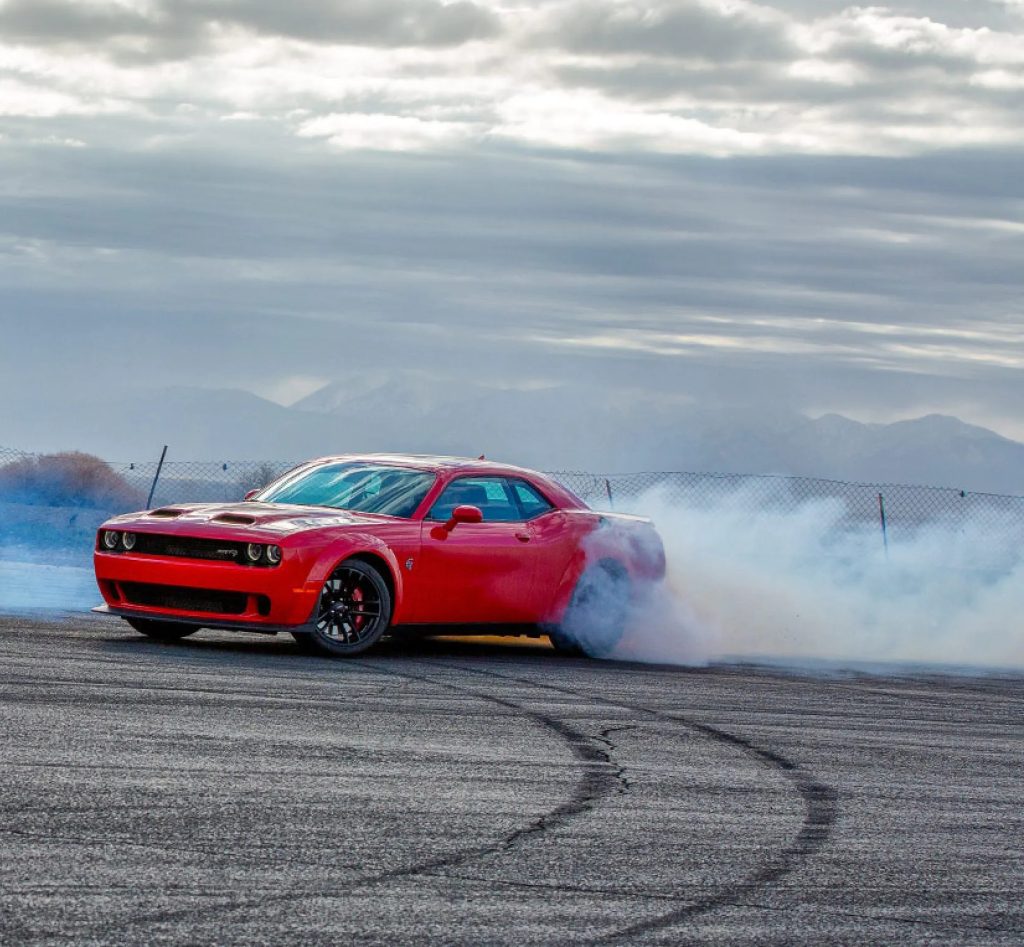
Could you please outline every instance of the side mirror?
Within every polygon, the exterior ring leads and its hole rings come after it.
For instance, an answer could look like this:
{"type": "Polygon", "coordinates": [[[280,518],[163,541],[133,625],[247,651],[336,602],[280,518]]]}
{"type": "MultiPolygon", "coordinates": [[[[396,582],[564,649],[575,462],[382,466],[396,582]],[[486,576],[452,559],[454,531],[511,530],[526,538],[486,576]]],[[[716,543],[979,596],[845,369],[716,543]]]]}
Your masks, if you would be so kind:
{"type": "Polygon", "coordinates": [[[254,489],[247,492],[244,496],[244,501],[249,501],[261,491],[258,489],[254,489]]]}
{"type": "Polygon", "coordinates": [[[452,512],[451,517],[445,524],[446,531],[451,532],[458,523],[480,523],[483,519],[482,511],[478,507],[471,505],[459,505],[454,508],[452,512]]]}

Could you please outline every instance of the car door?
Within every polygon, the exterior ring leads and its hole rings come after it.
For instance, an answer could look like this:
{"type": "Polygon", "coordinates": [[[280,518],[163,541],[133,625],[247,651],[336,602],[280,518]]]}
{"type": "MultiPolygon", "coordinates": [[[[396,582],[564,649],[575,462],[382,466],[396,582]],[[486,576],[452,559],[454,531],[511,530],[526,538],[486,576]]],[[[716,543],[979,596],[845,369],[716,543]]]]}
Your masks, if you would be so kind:
{"type": "Polygon", "coordinates": [[[540,621],[549,617],[550,608],[561,581],[577,550],[579,538],[570,527],[566,512],[556,508],[531,482],[521,478],[511,477],[507,480],[521,511],[529,537],[529,552],[533,565],[533,576],[530,596],[531,621],[540,621]]]}
{"type": "Polygon", "coordinates": [[[492,623],[502,624],[530,622],[536,619],[535,589],[536,557],[531,546],[531,531],[505,478],[500,476],[466,476],[454,479],[442,492],[422,523],[421,548],[416,568],[417,604],[414,621],[421,623],[463,624],[492,623]],[[460,523],[449,530],[445,525],[458,505],[478,506],[484,516],[481,523],[460,523]]]}

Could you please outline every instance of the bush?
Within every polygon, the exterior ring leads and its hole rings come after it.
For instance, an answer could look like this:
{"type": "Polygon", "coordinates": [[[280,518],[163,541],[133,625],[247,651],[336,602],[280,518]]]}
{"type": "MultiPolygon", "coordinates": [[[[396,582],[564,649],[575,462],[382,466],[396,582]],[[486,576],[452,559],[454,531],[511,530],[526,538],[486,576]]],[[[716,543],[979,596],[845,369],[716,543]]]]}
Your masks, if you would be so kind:
{"type": "Polygon", "coordinates": [[[80,452],[64,452],[36,457],[26,457],[0,467],[0,501],[56,507],[78,507],[117,511],[140,509],[146,498],[100,458],[80,452]]]}

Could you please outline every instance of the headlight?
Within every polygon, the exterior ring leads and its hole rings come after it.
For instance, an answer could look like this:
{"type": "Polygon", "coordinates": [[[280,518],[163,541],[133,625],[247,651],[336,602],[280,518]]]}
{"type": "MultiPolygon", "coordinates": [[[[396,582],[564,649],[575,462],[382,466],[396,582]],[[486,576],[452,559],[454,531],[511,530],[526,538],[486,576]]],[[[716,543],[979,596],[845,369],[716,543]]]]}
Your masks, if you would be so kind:
{"type": "Polygon", "coordinates": [[[130,551],[136,546],[136,534],[125,532],[122,537],[122,542],[125,550],[130,551]]]}
{"type": "Polygon", "coordinates": [[[276,565],[279,564],[282,558],[282,551],[280,547],[276,545],[267,545],[265,554],[267,562],[272,565],[276,565]]]}
{"type": "Polygon", "coordinates": [[[263,546],[260,544],[248,544],[246,548],[246,554],[249,561],[255,563],[259,561],[263,553],[263,546]]]}
{"type": "Polygon", "coordinates": [[[119,538],[119,533],[116,531],[104,531],[102,541],[105,548],[112,551],[118,546],[119,538]]]}

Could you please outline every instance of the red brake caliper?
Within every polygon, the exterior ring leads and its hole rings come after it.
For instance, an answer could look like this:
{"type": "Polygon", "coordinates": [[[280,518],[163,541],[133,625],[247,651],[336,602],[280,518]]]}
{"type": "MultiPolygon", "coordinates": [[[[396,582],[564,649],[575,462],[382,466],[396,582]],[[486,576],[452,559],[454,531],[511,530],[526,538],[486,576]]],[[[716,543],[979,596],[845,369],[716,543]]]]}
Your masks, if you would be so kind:
{"type": "MultiPolygon", "coordinates": [[[[353,590],[351,594],[351,602],[354,608],[358,608],[359,604],[365,599],[361,588],[358,584],[353,590]]],[[[352,620],[353,626],[357,632],[361,632],[365,623],[366,615],[353,615],[352,620]]]]}

